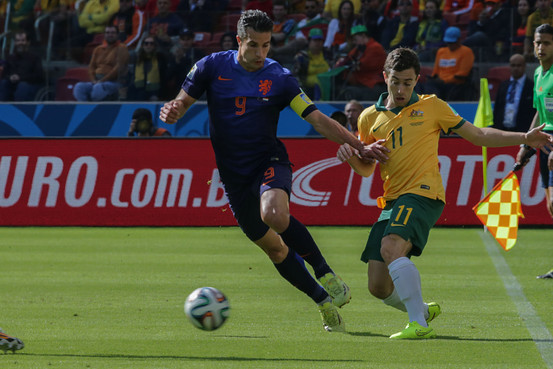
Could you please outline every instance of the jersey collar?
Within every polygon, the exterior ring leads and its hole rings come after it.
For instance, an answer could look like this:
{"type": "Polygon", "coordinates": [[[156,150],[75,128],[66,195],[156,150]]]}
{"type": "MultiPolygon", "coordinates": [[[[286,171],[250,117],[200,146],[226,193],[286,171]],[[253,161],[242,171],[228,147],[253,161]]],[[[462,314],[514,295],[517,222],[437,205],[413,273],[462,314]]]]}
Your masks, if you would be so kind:
{"type": "MultiPolygon", "coordinates": [[[[386,92],[381,94],[376,104],[375,105],[376,110],[379,111],[386,111],[388,110],[385,106],[385,101],[389,94],[390,93],[386,92]]],[[[389,110],[396,114],[398,114],[402,109],[419,101],[419,98],[415,91],[413,91],[410,99],[407,105],[402,107],[397,107],[389,110]]]]}

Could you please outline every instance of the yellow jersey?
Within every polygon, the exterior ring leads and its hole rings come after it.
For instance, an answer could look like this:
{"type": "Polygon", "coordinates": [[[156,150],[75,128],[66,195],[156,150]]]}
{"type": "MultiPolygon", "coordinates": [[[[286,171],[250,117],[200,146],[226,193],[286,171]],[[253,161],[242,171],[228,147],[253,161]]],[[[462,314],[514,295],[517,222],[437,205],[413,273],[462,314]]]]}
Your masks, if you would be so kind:
{"type": "Polygon", "coordinates": [[[385,107],[385,100],[389,93],[382,94],[376,104],[364,110],[358,119],[359,137],[362,142],[369,144],[381,139],[386,139],[384,146],[390,149],[389,160],[385,163],[380,163],[381,176],[384,183],[384,200],[389,201],[397,199],[400,195],[410,193],[433,199],[438,199],[445,202],[445,192],[439,170],[438,153],[438,143],[441,131],[448,134],[454,129],[461,127],[465,122],[446,102],[433,95],[417,95],[414,91],[406,107],[389,110],[385,107]]]}

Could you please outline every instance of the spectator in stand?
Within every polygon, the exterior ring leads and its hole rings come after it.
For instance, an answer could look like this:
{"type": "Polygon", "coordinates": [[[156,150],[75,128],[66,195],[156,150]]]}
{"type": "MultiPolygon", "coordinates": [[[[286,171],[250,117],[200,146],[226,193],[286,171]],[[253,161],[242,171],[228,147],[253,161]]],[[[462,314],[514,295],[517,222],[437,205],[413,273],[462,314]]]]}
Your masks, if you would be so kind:
{"type": "Polygon", "coordinates": [[[358,135],[358,118],[364,109],[363,105],[359,101],[355,100],[350,100],[346,105],[344,110],[347,120],[347,124],[346,128],[352,132],[357,138],[358,135]]]}
{"type": "Polygon", "coordinates": [[[478,61],[487,62],[505,62],[507,58],[507,54],[509,50],[511,28],[510,25],[511,16],[506,9],[502,8],[502,2],[499,0],[485,0],[485,7],[480,13],[477,21],[471,21],[469,24],[469,30],[468,35],[462,44],[471,48],[475,54],[480,56],[478,61]]]}
{"type": "Polygon", "coordinates": [[[11,8],[10,29],[17,29],[22,30],[27,34],[29,38],[29,42],[32,43],[35,41],[33,37],[34,33],[34,11],[36,0],[8,0],[11,4],[11,8]]]}
{"type": "Polygon", "coordinates": [[[120,88],[124,85],[128,70],[129,53],[126,46],[117,39],[118,32],[115,26],[109,25],[105,27],[104,42],[94,49],[89,66],[89,74],[91,82],[78,82],[74,88],[73,93],[77,101],[100,101],[113,100],[117,99],[120,88]]]}
{"type": "MultiPolygon", "coordinates": [[[[326,0],[323,12],[323,17],[329,20],[341,17],[340,16],[340,7],[344,0],[326,0]]],[[[352,14],[360,14],[361,10],[361,0],[351,0],[353,7],[352,14]]]]}
{"type": "Polygon", "coordinates": [[[425,7],[421,22],[419,24],[418,31],[416,37],[416,48],[420,62],[430,62],[434,61],[437,50],[444,45],[443,41],[443,37],[448,26],[447,21],[443,19],[442,14],[439,8],[439,0],[426,0],[425,7]]]}
{"type": "Polygon", "coordinates": [[[362,3],[361,13],[359,17],[354,21],[354,25],[364,25],[368,29],[368,33],[378,42],[381,42],[381,35],[385,22],[385,18],[381,14],[379,10],[380,6],[379,0],[362,0],[361,5],[362,3]]]}
{"type": "Polygon", "coordinates": [[[461,30],[457,27],[448,27],[445,33],[444,40],[447,46],[440,48],[437,52],[433,70],[431,77],[426,83],[424,87],[424,93],[429,94],[435,94],[441,99],[448,101],[465,101],[471,99],[472,87],[469,80],[474,63],[474,54],[470,48],[461,44],[461,30]]]}
{"type": "Polygon", "coordinates": [[[523,55],[519,54],[513,54],[509,61],[511,73],[510,79],[502,82],[499,86],[494,106],[493,116],[494,122],[493,127],[498,129],[510,131],[527,132],[529,128],[536,111],[533,106],[533,92],[534,84],[533,80],[527,77],[525,73],[526,69],[526,63],[523,55]]]}
{"type": "Polygon", "coordinates": [[[246,6],[245,10],[260,10],[264,12],[271,18],[273,17],[273,4],[272,0],[249,0],[246,6]]]}
{"type": "Polygon", "coordinates": [[[412,15],[413,4],[412,0],[399,0],[398,3],[399,14],[392,19],[386,19],[384,29],[382,35],[382,46],[389,51],[399,47],[405,47],[414,48],[416,43],[417,30],[419,25],[417,16],[412,15]]]}
{"type": "Polygon", "coordinates": [[[511,44],[513,52],[522,54],[524,51],[524,42],[526,35],[526,29],[529,15],[533,12],[533,7],[531,5],[529,0],[518,0],[517,6],[517,10],[514,14],[511,44]]]}
{"type": "Polygon", "coordinates": [[[292,0],[288,2],[288,9],[290,14],[304,14],[305,12],[305,4],[306,0],[292,0]]]}
{"type": "Polygon", "coordinates": [[[546,24],[553,25],[553,9],[551,8],[552,0],[536,0],[536,10],[529,15],[526,30],[526,37],[524,43],[524,55],[527,61],[534,61],[534,44],[533,46],[534,34],[536,28],[542,24],[546,24]]]}
{"type": "MultiPolygon", "coordinates": [[[[421,19],[424,15],[424,14],[426,7],[426,1],[428,0],[422,0],[420,1],[419,2],[419,12],[421,19]]],[[[444,9],[445,3],[445,1],[441,1],[439,0],[438,3],[438,9],[439,9],[442,14],[444,9]]]]}
{"type": "Polygon", "coordinates": [[[320,100],[321,94],[321,87],[317,76],[321,73],[327,72],[330,68],[328,61],[325,58],[323,52],[323,33],[321,29],[315,28],[310,30],[308,40],[308,51],[302,51],[295,56],[294,75],[300,80],[300,85],[307,95],[313,100],[320,100]]]}
{"type": "Polygon", "coordinates": [[[341,91],[342,98],[346,100],[354,99],[363,100],[377,100],[381,94],[386,91],[382,72],[386,58],[386,52],[382,45],[369,36],[367,28],[362,25],[357,25],[352,28],[351,32],[353,39],[354,48],[348,53],[347,57],[341,59],[337,62],[336,67],[343,66],[350,67],[344,71],[343,78],[347,87],[341,91]]]}
{"type": "Polygon", "coordinates": [[[325,42],[324,43],[325,49],[332,51],[333,56],[341,52],[348,52],[351,47],[351,36],[350,32],[356,18],[354,11],[354,6],[352,0],[343,0],[340,4],[338,17],[331,20],[329,24],[325,42]]]}
{"type": "Polygon", "coordinates": [[[88,0],[78,17],[78,23],[80,28],[82,29],[79,42],[81,42],[81,46],[84,46],[94,38],[94,35],[103,33],[105,28],[110,22],[111,17],[119,11],[119,0],[88,0]]]}
{"type": "Polygon", "coordinates": [[[294,28],[295,24],[296,24],[295,20],[288,17],[288,12],[286,6],[286,2],[283,0],[275,0],[273,4],[273,21],[272,44],[273,47],[279,47],[284,45],[286,39],[290,34],[294,28]]]}
{"type": "Polygon", "coordinates": [[[171,38],[179,35],[179,32],[184,28],[184,24],[180,16],[170,10],[171,4],[170,0],[157,0],[158,14],[150,20],[147,29],[149,34],[155,36],[158,47],[164,52],[169,53],[170,50],[173,44],[171,38]]]}
{"type": "Polygon", "coordinates": [[[444,14],[447,13],[451,13],[457,15],[465,14],[466,13],[470,13],[474,6],[476,0],[445,0],[443,10],[444,14]]]}
{"type": "Polygon", "coordinates": [[[133,7],[133,0],[120,0],[119,12],[115,13],[110,22],[112,24],[118,29],[118,39],[127,46],[129,50],[134,49],[138,42],[145,28],[144,17],[143,12],[133,7]]]}
{"type": "Polygon", "coordinates": [[[74,8],[75,0],[62,0],[56,1],[44,0],[40,0],[39,10],[35,9],[36,15],[43,15],[48,14],[48,17],[39,20],[38,29],[41,36],[40,41],[41,45],[46,46],[48,42],[49,27],[51,21],[55,23],[53,31],[52,44],[53,59],[68,59],[70,47],[67,43],[71,37],[71,32],[76,15],[74,8]]]}
{"type": "MultiPolygon", "coordinates": [[[[400,14],[399,2],[402,0],[388,0],[385,5],[383,12],[383,16],[388,20],[392,19],[400,14]]],[[[416,17],[418,20],[419,14],[419,4],[417,0],[411,0],[412,7],[410,8],[411,16],[416,17]]]]}
{"type": "Polygon", "coordinates": [[[28,38],[26,33],[21,31],[14,34],[14,52],[8,56],[2,73],[3,78],[0,82],[0,101],[34,101],[35,96],[40,88],[44,81],[44,72],[41,59],[39,56],[29,51],[30,40],[28,38]]]}
{"type": "Polygon", "coordinates": [[[337,110],[338,111],[334,111],[330,116],[330,118],[336,120],[341,125],[347,129],[347,118],[345,114],[341,111],[337,110]]]}
{"type": "Polygon", "coordinates": [[[130,61],[128,99],[130,101],[156,101],[163,100],[168,97],[163,94],[166,90],[165,85],[168,75],[168,61],[166,55],[158,51],[154,36],[149,35],[145,37],[138,52],[130,57],[130,61]]]}
{"type": "Polygon", "coordinates": [[[315,28],[322,28],[324,33],[327,28],[328,20],[322,17],[318,0],[306,0],[305,5],[305,13],[306,17],[298,22],[294,28],[290,33],[290,37],[285,40],[285,46],[272,48],[271,53],[272,53],[271,57],[283,64],[289,63],[298,52],[306,48],[308,43],[307,39],[310,29],[315,28]],[[291,36],[296,37],[292,40],[290,40],[291,36]]]}
{"type": "Polygon", "coordinates": [[[193,47],[194,37],[194,32],[187,28],[181,30],[178,42],[171,50],[171,54],[169,62],[169,67],[171,79],[168,89],[170,91],[166,94],[173,97],[180,91],[182,80],[183,82],[194,64],[199,60],[204,57],[204,52],[200,49],[193,47]]]}
{"type": "Polygon", "coordinates": [[[155,0],[134,0],[136,9],[142,11],[143,13],[146,24],[148,24],[149,20],[153,18],[157,13],[157,1],[155,0]]]}
{"type": "Polygon", "coordinates": [[[132,119],[130,124],[128,134],[127,132],[128,137],[169,137],[172,135],[165,129],[154,126],[153,121],[152,114],[150,110],[143,108],[138,108],[133,112],[132,119]]]}
{"type": "Polygon", "coordinates": [[[217,14],[217,0],[184,0],[180,2],[178,9],[180,16],[184,21],[185,26],[196,32],[213,32],[213,24],[214,14],[217,14]]]}
{"type": "Polygon", "coordinates": [[[237,50],[238,50],[238,43],[236,37],[236,33],[234,32],[227,32],[221,36],[220,43],[220,51],[237,50]]]}

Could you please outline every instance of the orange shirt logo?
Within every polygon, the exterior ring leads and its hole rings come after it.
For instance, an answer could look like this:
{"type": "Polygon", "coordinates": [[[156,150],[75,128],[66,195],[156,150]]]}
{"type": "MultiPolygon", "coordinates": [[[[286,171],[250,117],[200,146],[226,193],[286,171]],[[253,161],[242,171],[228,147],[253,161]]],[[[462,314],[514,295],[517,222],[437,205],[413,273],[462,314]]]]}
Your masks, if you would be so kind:
{"type": "Polygon", "coordinates": [[[264,97],[270,90],[272,85],[272,81],[270,80],[261,80],[259,86],[259,91],[263,93],[264,97]]]}

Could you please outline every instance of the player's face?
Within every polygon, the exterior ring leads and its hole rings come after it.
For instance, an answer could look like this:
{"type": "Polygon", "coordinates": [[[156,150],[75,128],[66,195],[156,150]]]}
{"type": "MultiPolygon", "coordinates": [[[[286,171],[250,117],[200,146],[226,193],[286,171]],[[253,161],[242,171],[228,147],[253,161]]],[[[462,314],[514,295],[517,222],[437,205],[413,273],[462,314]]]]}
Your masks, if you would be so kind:
{"type": "Polygon", "coordinates": [[[534,35],[534,51],[537,58],[542,65],[547,65],[551,66],[553,62],[553,35],[536,33],[534,35]]]}
{"type": "Polygon", "coordinates": [[[238,54],[238,61],[243,68],[250,72],[256,71],[262,68],[270,48],[271,36],[271,32],[257,32],[248,27],[246,30],[246,37],[243,38],[237,37],[239,45],[238,54]]]}
{"type": "Polygon", "coordinates": [[[388,109],[405,106],[409,101],[419,77],[415,73],[414,67],[401,71],[392,70],[388,76],[384,71],[384,77],[389,95],[386,102],[386,106],[388,109]]]}

